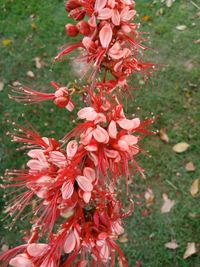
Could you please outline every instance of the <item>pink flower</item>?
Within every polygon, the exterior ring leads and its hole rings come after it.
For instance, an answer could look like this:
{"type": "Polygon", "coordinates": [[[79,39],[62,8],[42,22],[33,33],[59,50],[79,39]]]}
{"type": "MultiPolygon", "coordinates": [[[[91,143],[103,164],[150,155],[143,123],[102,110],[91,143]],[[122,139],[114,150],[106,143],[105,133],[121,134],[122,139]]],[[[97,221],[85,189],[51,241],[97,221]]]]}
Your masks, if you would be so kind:
{"type": "Polygon", "coordinates": [[[74,192],[74,182],[76,181],[79,187],[83,192],[83,194],[85,193],[90,194],[93,189],[93,187],[92,183],[94,182],[95,178],[95,172],[92,168],[86,167],[85,167],[83,171],[83,175],[78,175],[72,179],[68,179],[65,181],[64,182],[61,189],[63,199],[67,200],[68,199],[71,197],[74,192]]]}
{"type": "Polygon", "coordinates": [[[34,265],[27,255],[28,254],[22,253],[24,254],[19,254],[14,258],[10,260],[9,264],[14,267],[34,267],[34,265]]]}
{"type": "Polygon", "coordinates": [[[66,87],[61,87],[55,82],[51,82],[51,85],[56,89],[56,93],[45,93],[34,90],[28,87],[20,87],[16,89],[12,89],[14,90],[12,91],[18,94],[10,97],[12,98],[19,102],[23,102],[31,104],[37,103],[49,100],[53,100],[54,104],[59,107],[68,109],[70,112],[73,111],[74,107],[74,103],[72,101],[69,96],[69,89],[66,87]]]}
{"type": "Polygon", "coordinates": [[[80,238],[78,233],[75,227],[74,229],[69,232],[65,241],[64,246],[63,248],[65,253],[69,254],[70,253],[75,249],[79,249],[80,245],[80,238]]]}

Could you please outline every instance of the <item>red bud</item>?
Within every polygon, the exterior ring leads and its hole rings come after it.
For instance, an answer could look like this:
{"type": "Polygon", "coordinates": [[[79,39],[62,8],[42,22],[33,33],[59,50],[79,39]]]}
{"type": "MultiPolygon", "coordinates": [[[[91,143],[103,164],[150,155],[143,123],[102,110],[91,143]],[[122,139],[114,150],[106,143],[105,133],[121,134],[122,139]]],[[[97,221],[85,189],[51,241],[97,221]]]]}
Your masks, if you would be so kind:
{"type": "Polygon", "coordinates": [[[86,36],[90,34],[91,32],[90,27],[88,23],[84,21],[80,21],[76,26],[79,31],[79,33],[86,36]]]}
{"type": "Polygon", "coordinates": [[[69,12],[72,10],[77,8],[81,6],[78,0],[69,0],[66,5],[66,11],[69,12]]]}
{"type": "Polygon", "coordinates": [[[54,101],[54,104],[59,107],[61,108],[65,108],[69,101],[69,98],[68,97],[60,96],[61,97],[57,97],[54,101]]]}
{"type": "Polygon", "coordinates": [[[72,10],[71,10],[69,14],[74,20],[79,21],[83,19],[85,15],[85,11],[79,8],[77,8],[72,10]]]}
{"type": "Polygon", "coordinates": [[[65,26],[65,30],[67,35],[73,37],[77,36],[77,35],[79,32],[76,26],[72,24],[66,24],[65,26]]]}

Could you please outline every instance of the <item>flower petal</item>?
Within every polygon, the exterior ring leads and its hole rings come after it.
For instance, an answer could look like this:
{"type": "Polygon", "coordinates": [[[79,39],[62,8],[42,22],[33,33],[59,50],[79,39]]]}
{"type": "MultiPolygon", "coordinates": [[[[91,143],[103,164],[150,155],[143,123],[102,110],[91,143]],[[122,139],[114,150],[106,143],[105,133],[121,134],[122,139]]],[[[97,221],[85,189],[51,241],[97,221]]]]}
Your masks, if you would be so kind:
{"type": "Polygon", "coordinates": [[[91,192],[84,192],[83,195],[83,199],[85,203],[89,203],[91,196],[91,192]]]}
{"type": "Polygon", "coordinates": [[[88,179],[92,182],[95,181],[96,175],[95,170],[89,167],[85,167],[83,171],[83,173],[85,177],[90,178],[88,179]]]}
{"type": "Polygon", "coordinates": [[[109,8],[105,8],[101,10],[98,12],[98,14],[97,19],[102,20],[106,20],[110,18],[111,18],[112,14],[112,10],[109,8]]]}
{"type": "Polygon", "coordinates": [[[134,128],[136,127],[134,126],[138,124],[136,123],[135,119],[131,120],[127,119],[123,118],[125,119],[121,119],[117,121],[118,125],[123,129],[128,130],[132,130],[134,128]]]}
{"type": "Polygon", "coordinates": [[[68,235],[64,244],[64,252],[68,254],[72,252],[74,249],[76,245],[76,238],[73,231],[71,231],[69,235],[68,235]]]}
{"type": "Polygon", "coordinates": [[[43,255],[47,250],[48,248],[48,244],[40,243],[32,243],[28,245],[27,250],[30,256],[34,257],[38,257],[43,255]]]}
{"type": "Polygon", "coordinates": [[[129,147],[126,141],[122,140],[119,140],[118,143],[118,145],[122,151],[128,151],[129,149],[129,147]]]}
{"type": "Polygon", "coordinates": [[[122,140],[126,142],[129,146],[134,145],[138,143],[138,137],[131,135],[125,135],[121,137],[120,140],[122,140]]]}
{"type": "Polygon", "coordinates": [[[120,15],[117,9],[115,9],[113,10],[112,19],[112,23],[117,26],[120,25],[120,15]]]}
{"type": "Polygon", "coordinates": [[[89,121],[91,121],[95,119],[97,115],[97,114],[93,108],[91,107],[86,107],[84,108],[79,111],[78,112],[78,117],[81,119],[85,119],[89,121]]]}
{"type": "Polygon", "coordinates": [[[67,151],[67,155],[70,159],[71,158],[76,154],[78,148],[78,144],[76,140],[73,140],[69,142],[67,146],[66,153],[67,151]]]}
{"type": "Polygon", "coordinates": [[[71,180],[67,180],[69,181],[64,182],[61,189],[63,199],[69,199],[72,195],[74,191],[74,185],[71,180]]]}
{"type": "Polygon", "coordinates": [[[78,176],[77,175],[76,180],[79,186],[83,191],[88,192],[92,191],[93,190],[93,186],[91,182],[87,177],[83,176],[78,176]]]}
{"type": "Polygon", "coordinates": [[[140,119],[139,118],[135,118],[133,119],[132,120],[132,121],[134,125],[133,129],[138,128],[140,124],[140,119]]]}
{"type": "Polygon", "coordinates": [[[97,127],[94,131],[93,129],[93,136],[97,142],[102,143],[108,143],[109,139],[109,136],[106,130],[101,127],[102,126],[97,125],[97,127]]]}
{"type": "Polygon", "coordinates": [[[112,30],[110,24],[106,24],[100,31],[99,36],[100,41],[103,48],[108,48],[109,45],[112,39],[112,30]]]}
{"type": "Polygon", "coordinates": [[[40,160],[30,160],[27,162],[27,166],[32,170],[36,171],[40,171],[44,169],[48,168],[48,163],[39,161],[40,160]]]}
{"type": "Polygon", "coordinates": [[[34,266],[31,260],[29,259],[28,258],[26,254],[21,254],[17,255],[17,256],[10,260],[9,264],[14,267],[32,267],[34,266]]]}
{"type": "Polygon", "coordinates": [[[66,158],[64,154],[58,151],[53,151],[49,153],[50,158],[52,163],[55,165],[59,167],[63,167],[67,165],[67,163],[66,158]]]}
{"type": "Polygon", "coordinates": [[[96,0],[95,3],[94,7],[96,11],[97,10],[98,11],[104,8],[107,2],[107,0],[96,0]]]}
{"type": "Polygon", "coordinates": [[[117,131],[116,122],[112,120],[109,125],[108,128],[108,132],[110,137],[116,139],[117,135],[117,131]]]}

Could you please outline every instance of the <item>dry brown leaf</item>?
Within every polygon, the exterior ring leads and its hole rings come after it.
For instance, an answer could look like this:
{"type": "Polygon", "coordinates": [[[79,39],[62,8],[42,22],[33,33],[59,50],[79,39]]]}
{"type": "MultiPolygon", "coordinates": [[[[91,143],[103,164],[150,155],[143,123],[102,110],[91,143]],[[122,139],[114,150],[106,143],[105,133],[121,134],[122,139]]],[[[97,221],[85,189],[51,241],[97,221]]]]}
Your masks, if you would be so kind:
{"type": "Polygon", "coordinates": [[[196,40],[195,39],[194,44],[200,44],[200,39],[196,40]]]}
{"type": "Polygon", "coordinates": [[[168,143],[169,143],[169,138],[164,128],[161,128],[159,131],[159,137],[163,142],[168,143]]]}
{"type": "Polygon", "coordinates": [[[161,208],[161,213],[166,213],[170,212],[172,208],[175,204],[175,200],[171,200],[169,199],[167,194],[165,193],[164,192],[162,196],[164,201],[164,202],[161,208]]]}
{"type": "Polygon", "coordinates": [[[192,243],[187,243],[187,247],[183,257],[183,259],[187,259],[188,258],[197,252],[196,246],[194,242],[190,242],[192,243]]]}
{"type": "Polygon", "coordinates": [[[125,233],[119,237],[118,240],[120,243],[127,243],[128,241],[128,237],[127,233],[125,233]]]}
{"type": "Polygon", "coordinates": [[[191,60],[187,60],[184,64],[184,65],[188,71],[191,71],[195,66],[194,67],[194,62],[191,60]]]}
{"type": "Polygon", "coordinates": [[[146,203],[147,208],[148,207],[154,203],[155,197],[153,192],[151,188],[148,188],[144,195],[146,203]]]}
{"type": "Polygon", "coordinates": [[[0,91],[2,91],[4,87],[4,84],[1,80],[0,82],[0,91]]]}
{"type": "Polygon", "coordinates": [[[177,153],[181,153],[186,151],[189,147],[190,145],[188,143],[184,142],[179,142],[181,143],[177,143],[177,144],[173,146],[173,150],[177,153]]]}
{"type": "Polygon", "coordinates": [[[176,29],[180,31],[184,31],[188,28],[187,27],[186,25],[180,25],[176,26],[176,29]]]}
{"type": "Polygon", "coordinates": [[[195,171],[195,167],[193,163],[194,162],[188,162],[185,166],[186,170],[190,172],[195,171]]]}
{"type": "Polygon", "coordinates": [[[167,7],[171,7],[173,3],[173,0],[166,0],[166,5],[167,7]]]}
{"type": "Polygon", "coordinates": [[[172,240],[172,241],[165,244],[165,246],[166,248],[174,250],[178,248],[179,246],[176,241],[177,240],[172,240]]]}
{"type": "Polygon", "coordinates": [[[30,70],[28,71],[26,72],[28,73],[26,73],[28,77],[33,78],[35,77],[35,74],[30,70]]]}
{"type": "Polygon", "coordinates": [[[141,20],[146,22],[151,21],[152,18],[150,17],[152,16],[146,15],[142,17],[141,20]]]}
{"type": "Polygon", "coordinates": [[[200,17],[200,12],[199,10],[196,14],[196,17],[200,17]]]}
{"type": "Polygon", "coordinates": [[[44,62],[43,61],[40,57],[36,57],[35,59],[34,57],[35,64],[37,69],[40,69],[44,66],[44,62]]]}
{"type": "Polygon", "coordinates": [[[38,27],[36,23],[35,22],[31,23],[31,25],[32,29],[36,30],[38,27]]]}
{"type": "Polygon", "coordinates": [[[195,179],[192,184],[190,190],[191,195],[194,197],[198,194],[199,190],[199,179],[195,179]]]}

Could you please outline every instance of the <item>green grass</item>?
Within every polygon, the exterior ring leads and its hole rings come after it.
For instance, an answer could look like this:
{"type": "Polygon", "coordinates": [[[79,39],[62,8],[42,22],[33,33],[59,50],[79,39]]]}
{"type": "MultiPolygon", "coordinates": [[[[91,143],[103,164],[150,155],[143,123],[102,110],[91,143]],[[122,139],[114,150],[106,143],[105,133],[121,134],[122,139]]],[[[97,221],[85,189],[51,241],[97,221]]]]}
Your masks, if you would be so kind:
{"type": "MultiPolygon", "coordinates": [[[[141,31],[150,32],[150,40],[149,45],[156,51],[149,51],[147,56],[151,61],[164,65],[148,83],[142,89],[135,92],[136,99],[128,103],[128,114],[136,113],[143,118],[150,116],[152,111],[158,117],[154,125],[154,129],[166,128],[170,140],[170,144],[165,144],[156,136],[144,139],[143,146],[153,156],[149,158],[142,155],[137,159],[146,172],[147,179],[145,181],[136,175],[135,182],[131,187],[133,193],[144,193],[147,187],[151,187],[155,195],[155,203],[149,208],[151,212],[149,216],[142,218],[141,213],[144,208],[136,205],[135,214],[125,223],[128,231],[129,242],[121,245],[130,263],[130,267],[135,266],[136,261],[142,261],[144,267],[200,267],[200,257],[198,253],[186,260],[182,258],[188,242],[200,243],[200,233],[199,218],[200,214],[199,197],[193,198],[189,191],[192,181],[200,176],[199,150],[200,144],[199,132],[200,128],[199,92],[200,80],[199,72],[200,68],[200,45],[193,42],[200,38],[200,19],[194,16],[198,10],[187,0],[175,1],[171,9],[160,5],[160,1],[152,5],[153,1],[145,1],[137,0],[137,9],[141,19],[145,14],[151,17],[150,22],[142,22],[141,31]],[[162,193],[166,193],[177,202],[169,214],[161,214],[162,193]],[[188,142],[191,146],[187,151],[181,154],[176,154],[172,149],[172,145],[182,141],[188,142]],[[176,239],[180,247],[174,251],[168,250],[163,245],[172,239],[176,239]],[[189,173],[184,169],[187,161],[192,161],[196,167],[195,172],[189,173]],[[176,25],[186,25],[187,29],[183,32],[176,30],[176,25]],[[165,13],[161,16],[154,15],[162,6],[165,13]],[[188,69],[186,65],[190,60],[194,68],[188,69]],[[140,112],[135,109],[141,107],[140,112]],[[198,216],[190,216],[194,213],[198,216]]],[[[69,115],[66,111],[53,107],[55,111],[51,111],[52,105],[47,103],[35,106],[24,106],[7,99],[11,84],[17,80],[39,89],[47,88],[51,79],[66,85],[75,75],[73,69],[69,62],[52,64],[52,59],[57,53],[60,46],[68,41],[63,30],[68,18],[63,6],[63,1],[55,0],[43,1],[23,0],[17,1],[1,0],[1,28],[0,47],[1,51],[0,66],[0,77],[5,83],[4,89],[0,93],[1,131],[1,147],[0,152],[1,174],[4,169],[20,167],[24,164],[24,152],[16,152],[17,145],[12,143],[6,133],[12,130],[11,121],[16,120],[24,123],[20,117],[21,113],[44,135],[60,138],[73,127],[72,120],[76,118],[76,114],[69,115]],[[38,56],[44,59],[46,66],[40,70],[36,69],[33,59],[38,56]],[[31,69],[36,75],[35,79],[29,79],[25,73],[31,69]],[[2,46],[3,39],[12,39],[12,44],[8,46],[2,46]],[[36,24],[36,30],[31,26],[32,22],[36,24]]],[[[5,222],[1,226],[1,243],[7,243],[11,246],[20,242],[19,231],[21,222],[18,223],[17,229],[10,232],[4,230],[5,222]]],[[[4,201],[2,197],[1,202],[2,212],[4,201]]],[[[136,82],[132,79],[133,87],[136,82]]]]}

